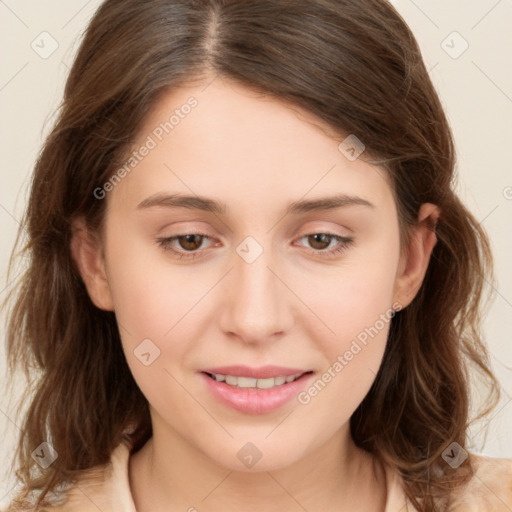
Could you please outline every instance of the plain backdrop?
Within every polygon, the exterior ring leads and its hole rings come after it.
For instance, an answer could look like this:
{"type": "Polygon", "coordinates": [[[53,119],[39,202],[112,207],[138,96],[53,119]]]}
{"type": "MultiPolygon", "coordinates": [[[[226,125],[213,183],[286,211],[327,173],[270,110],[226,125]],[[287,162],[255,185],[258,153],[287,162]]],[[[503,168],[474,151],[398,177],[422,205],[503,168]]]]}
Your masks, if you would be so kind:
{"type": "MultiPolygon", "coordinates": [[[[512,36],[512,0],[396,0],[392,2],[409,25],[419,42],[427,67],[439,93],[454,132],[458,155],[458,190],[463,200],[490,235],[495,256],[497,281],[495,298],[485,318],[484,333],[491,354],[493,368],[502,385],[502,399],[491,415],[470,428],[470,447],[476,452],[491,456],[512,458],[512,270],[511,266],[512,174],[512,36]]],[[[0,106],[2,129],[0,141],[0,223],[1,237],[0,260],[0,301],[10,286],[6,279],[7,263],[26,202],[30,174],[39,148],[52,123],[54,111],[60,101],[65,80],[83,31],[100,2],[96,0],[41,0],[37,2],[25,0],[0,0],[0,41],[2,56],[0,75],[0,106]]],[[[16,439],[20,432],[14,412],[16,398],[1,395],[0,403],[0,503],[7,501],[15,482],[6,475],[16,439]]],[[[3,348],[6,319],[2,315],[0,323],[0,344],[3,348]]],[[[5,357],[0,357],[0,385],[5,381],[5,357]]],[[[474,387],[474,404],[481,393],[474,387]]]]}

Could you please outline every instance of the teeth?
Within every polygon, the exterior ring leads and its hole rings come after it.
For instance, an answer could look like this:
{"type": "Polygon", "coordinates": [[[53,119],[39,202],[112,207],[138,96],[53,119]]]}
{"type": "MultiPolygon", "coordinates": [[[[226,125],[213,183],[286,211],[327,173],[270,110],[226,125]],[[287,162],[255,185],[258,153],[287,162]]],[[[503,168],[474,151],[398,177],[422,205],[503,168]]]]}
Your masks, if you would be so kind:
{"type": "Polygon", "coordinates": [[[241,377],[235,378],[237,377],[231,377],[231,382],[228,382],[228,384],[233,385],[237,385],[240,387],[246,388],[251,387],[256,387],[258,383],[258,380],[254,378],[241,377]]]}
{"type": "Polygon", "coordinates": [[[267,378],[265,379],[258,379],[256,383],[257,388],[262,389],[269,389],[275,386],[275,379],[273,378],[267,378]]]}
{"type": "Polygon", "coordinates": [[[232,376],[230,375],[214,374],[213,376],[217,382],[226,382],[228,385],[241,388],[249,388],[268,389],[294,381],[303,374],[302,373],[286,377],[280,376],[273,378],[258,379],[254,378],[232,376]]]}
{"type": "Polygon", "coordinates": [[[233,386],[237,385],[238,381],[237,377],[236,377],[228,375],[225,378],[226,385],[227,384],[233,386]]]}

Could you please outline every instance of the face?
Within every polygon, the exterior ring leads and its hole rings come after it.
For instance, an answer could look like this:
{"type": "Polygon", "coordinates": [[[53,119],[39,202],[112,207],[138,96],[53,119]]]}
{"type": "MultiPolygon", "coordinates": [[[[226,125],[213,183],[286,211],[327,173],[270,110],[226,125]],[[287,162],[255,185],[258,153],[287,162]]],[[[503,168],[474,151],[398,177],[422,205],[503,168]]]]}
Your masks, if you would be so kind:
{"type": "Polygon", "coordinates": [[[397,210],[385,172],[363,161],[364,153],[354,161],[338,149],[340,141],[318,118],[282,102],[218,78],[210,84],[176,89],[162,98],[141,129],[131,165],[118,174],[122,179],[104,186],[107,211],[103,236],[107,291],[91,291],[97,305],[115,311],[126,357],[134,378],[150,404],[155,436],[172,433],[212,460],[230,469],[244,470],[243,455],[263,454],[257,469],[268,470],[286,466],[319,449],[341,432],[347,432],[349,418],[368,392],[381,364],[393,308],[405,306],[398,291],[401,267],[397,210]],[[297,380],[283,384],[284,377],[299,376],[297,380]]]}

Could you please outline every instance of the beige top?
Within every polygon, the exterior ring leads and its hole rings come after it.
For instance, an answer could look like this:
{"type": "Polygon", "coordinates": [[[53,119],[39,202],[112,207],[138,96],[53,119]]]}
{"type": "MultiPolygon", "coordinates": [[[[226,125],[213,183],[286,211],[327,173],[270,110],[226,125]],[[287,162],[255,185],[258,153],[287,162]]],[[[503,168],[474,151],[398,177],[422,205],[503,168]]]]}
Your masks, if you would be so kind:
{"type": "MultiPolygon", "coordinates": [[[[113,451],[110,464],[88,470],[77,484],[69,490],[69,499],[63,506],[45,509],[52,512],[98,512],[136,512],[129,485],[128,464],[130,453],[128,445],[122,443],[113,451]]],[[[492,458],[473,454],[475,473],[473,477],[457,496],[452,512],[512,512],[512,459],[492,458]]],[[[386,476],[387,498],[385,512],[418,512],[405,497],[400,475],[390,467],[386,467],[386,476]]]]}

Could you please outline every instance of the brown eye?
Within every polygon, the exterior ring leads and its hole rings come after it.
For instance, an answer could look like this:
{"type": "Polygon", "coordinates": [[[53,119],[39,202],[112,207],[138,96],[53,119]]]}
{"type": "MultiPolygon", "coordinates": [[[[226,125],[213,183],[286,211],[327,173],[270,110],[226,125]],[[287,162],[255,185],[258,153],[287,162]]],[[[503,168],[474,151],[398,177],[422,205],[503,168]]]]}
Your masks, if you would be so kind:
{"type": "Polygon", "coordinates": [[[318,250],[323,250],[329,247],[330,243],[334,237],[331,235],[323,233],[318,233],[309,235],[308,236],[308,241],[311,247],[318,250]]]}
{"type": "Polygon", "coordinates": [[[181,248],[187,251],[193,251],[198,249],[202,246],[203,235],[189,234],[188,235],[184,235],[176,237],[176,241],[177,240],[180,247],[181,248]]]}
{"type": "Polygon", "coordinates": [[[204,249],[203,242],[211,239],[208,235],[200,233],[191,233],[187,234],[179,235],[165,238],[158,238],[156,241],[161,245],[164,250],[178,255],[180,259],[187,258],[194,258],[204,249]]]}
{"type": "Polygon", "coordinates": [[[307,248],[310,253],[314,255],[319,255],[323,257],[334,257],[341,254],[348,249],[348,248],[353,242],[353,238],[343,236],[330,233],[311,233],[300,238],[307,240],[307,248]],[[333,246],[330,242],[334,242],[333,246]]]}

